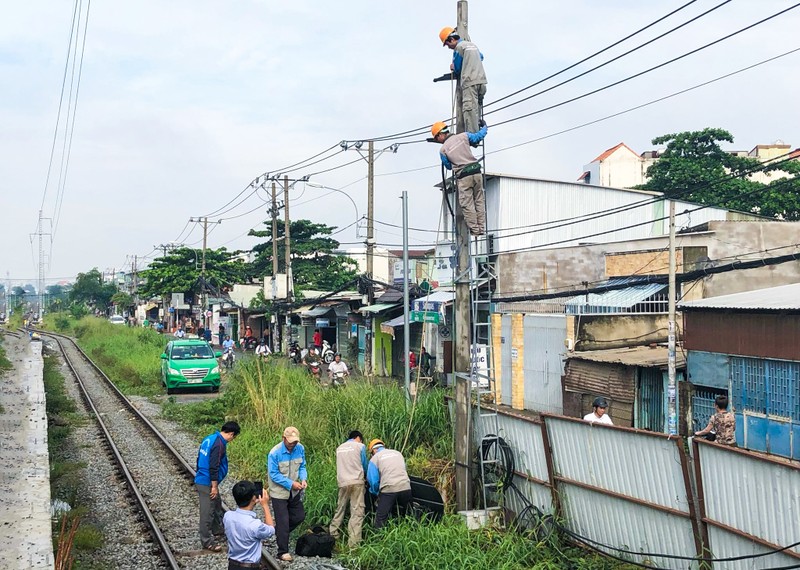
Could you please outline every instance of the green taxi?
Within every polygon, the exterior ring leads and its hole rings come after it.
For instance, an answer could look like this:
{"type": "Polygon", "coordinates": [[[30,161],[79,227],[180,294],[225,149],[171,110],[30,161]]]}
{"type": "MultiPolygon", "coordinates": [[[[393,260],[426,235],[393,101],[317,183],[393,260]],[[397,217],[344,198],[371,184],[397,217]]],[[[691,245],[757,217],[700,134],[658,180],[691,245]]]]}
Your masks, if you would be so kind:
{"type": "Polygon", "coordinates": [[[165,352],[161,354],[162,382],[168,394],[172,394],[176,388],[199,387],[206,387],[218,392],[220,385],[220,365],[217,359],[221,356],[221,352],[215,352],[207,341],[191,339],[189,340],[175,340],[168,343],[165,352]]]}

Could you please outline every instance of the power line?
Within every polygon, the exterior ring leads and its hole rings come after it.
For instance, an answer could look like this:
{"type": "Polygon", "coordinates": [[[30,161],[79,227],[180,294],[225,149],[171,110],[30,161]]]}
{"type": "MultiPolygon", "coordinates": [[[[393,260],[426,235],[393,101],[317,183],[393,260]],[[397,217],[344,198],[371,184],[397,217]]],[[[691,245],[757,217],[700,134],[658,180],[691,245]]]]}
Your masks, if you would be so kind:
{"type": "Polygon", "coordinates": [[[699,47],[647,69],[588,92],[555,104],[503,121],[494,124],[493,126],[496,127],[530,117],[565,105],[617,86],[683,59],[760,25],[786,13],[800,6],[799,2],[787,8],[740,29],[699,47]]]}

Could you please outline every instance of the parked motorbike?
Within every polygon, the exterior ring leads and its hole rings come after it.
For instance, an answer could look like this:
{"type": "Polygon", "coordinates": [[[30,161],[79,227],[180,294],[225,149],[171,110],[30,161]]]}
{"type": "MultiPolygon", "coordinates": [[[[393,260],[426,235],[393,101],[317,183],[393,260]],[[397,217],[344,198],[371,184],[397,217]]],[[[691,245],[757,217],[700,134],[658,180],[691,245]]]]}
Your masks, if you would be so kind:
{"type": "Polygon", "coordinates": [[[222,358],[222,362],[224,367],[229,370],[234,366],[235,358],[235,354],[232,348],[227,348],[223,354],[222,358]]]}
{"type": "Polygon", "coordinates": [[[295,364],[299,364],[301,360],[301,349],[299,343],[296,341],[291,341],[288,346],[288,355],[290,360],[295,364]]]}
{"type": "Polygon", "coordinates": [[[329,344],[327,340],[323,340],[323,343],[321,351],[322,358],[326,364],[330,364],[334,360],[335,352],[334,348],[329,344]]]}
{"type": "Polygon", "coordinates": [[[245,337],[243,341],[243,347],[245,350],[254,351],[258,344],[258,339],[255,337],[245,337]]]}

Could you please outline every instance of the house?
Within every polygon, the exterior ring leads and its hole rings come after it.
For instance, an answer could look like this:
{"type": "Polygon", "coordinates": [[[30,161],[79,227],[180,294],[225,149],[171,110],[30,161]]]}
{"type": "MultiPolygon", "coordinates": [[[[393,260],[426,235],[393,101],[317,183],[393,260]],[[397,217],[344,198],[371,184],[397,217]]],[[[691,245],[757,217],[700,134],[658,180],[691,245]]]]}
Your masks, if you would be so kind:
{"type": "Polygon", "coordinates": [[[622,142],[617,145],[608,149],[602,153],[591,162],[583,167],[583,172],[578,179],[581,183],[622,188],[630,188],[645,183],[647,179],[647,169],[658,159],[658,152],[654,151],[638,154],[622,142]]]}
{"type": "MultiPolygon", "coordinates": [[[[631,188],[648,182],[647,169],[660,158],[659,151],[655,150],[648,151],[638,154],[623,142],[603,152],[591,162],[583,167],[583,172],[577,180],[582,183],[621,188],[631,188]]],[[[755,158],[764,164],[786,156],[792,146],[781,141],[777,141],[773,144],[757,145],[750,151],[727,151],[736,156],[755,158]]],[[[773,172],[757,172],[747,177],[753,181],[767,184],[790,175],[784,172],[775,171],[773,172]]],[[[791,153],[790,158],[800,158],[800,148],[791,153]]]]}
{"type": "Polygon", "coordinates": [[[692,384],[692,418],[697,429],[704,427],[713,409],[713,398],[719,394],[727,394],[736,418],[736,440],[739,447],[800,459],[800,281],[796,283],[692,301],[679,304],[684,324],[684,348],[687,352],[688,381],[692,384]]]}
{"type": "MultiPolygon", "coordinates": [[[[636,347],[568,353],[563,381],[564,415],[581,417],[592,411],[592,401],[599,396],[607,398],[610,405],[608,412],[615,425],[666,433],[668,413],[666,396],[668,382],[667,373],[668,359],[667,346],[640,346],[636,347]]],[[[680,382],[684,375],[685,359],[679,350],[676,356],[676,379],[680,382]]],[[[679,427],[679,433],[687,433],[687,426],[679,427]]],[[[679,397],[679,405],[684,404],[679,397]]]]}

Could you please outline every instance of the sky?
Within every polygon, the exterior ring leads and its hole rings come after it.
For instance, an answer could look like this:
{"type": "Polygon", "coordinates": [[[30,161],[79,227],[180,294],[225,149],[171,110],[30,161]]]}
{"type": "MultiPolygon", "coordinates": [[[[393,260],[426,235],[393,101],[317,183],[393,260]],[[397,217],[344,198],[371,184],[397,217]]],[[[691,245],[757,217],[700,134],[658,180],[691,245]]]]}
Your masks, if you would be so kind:
{"type": "MultiPolygon", "coordinates": [[[[448,71],[451,53],[438,39],[439,29],[456,23],[456,0],[306,2],[178,0],[96,1],[90,4],[82,72],[66,176],[60,176],[69,90],[68,79],[58,131],[56,124],[75,2],[65,0],[29,0],[9,4],[0,23],[0,190],[2,201],[0,279],[13,285],[35,281],[38,274],[37,220],[42,210],[48,283],[66,280],[95,267],[103,271],[144,265],[158,253],[154,246],[177,241],[199,248],[203,231],[188,219],[213,214],[207,246],[246,250],[259,241],[245,234],[266,220],[266,192],[247,189],[253,180],[334,147],[321,162],[290,173],[339,192],[298,182],[290,190],[290,215],[342,228],[335,236],[345,248],[362,244],[365,231],[352,224],[366,213],[367,166],[355,150],[340,150],[340,140],[364,140],[423,127],[451,115],[451,86],[431,79],[448,71]],[[56,148],[48,182],[51,148],[56,148]],[[350,166],[320,172],[355,160],[350,166]]],[[[574,182],[596,155],[623,141],[638,153],[654,148],[649,141],[662,134],[713,127],[727,128],[736,138],[731,148],[746,150],[779,140],[800,148],[796,108],[800,52],[686,94],[564,134],[548,136],[664,96],[796,48],[800,8],[665,67],[596,94],[494,128],[492,124],[540,110],[610,84],[717,39],[793,5],[786,0],[698,0],[662,22],[605,53],[503,103],[529,96],[620,54],[722,3],[722,7],[641,49],[583,77],[487,117],[487,171],[574,182]]],[[[684,5],[686,1],[643,2],[630,0],[535,2],[528,0],[470,0],[468,32],[485,56],[489,103],[559,71],[684,5]]],[[[416,142],[380,154],[375,164],[376,241],[391,248],[401,244],[401,191],[408,191],[411,247],[424,247],[434,241],[440,212],[438,145],[416,142]]],[[[377,141],[376,152],[395,141],[377,141]]],[[[397,142],[421,141],[418,135],[397,142]]]]}

